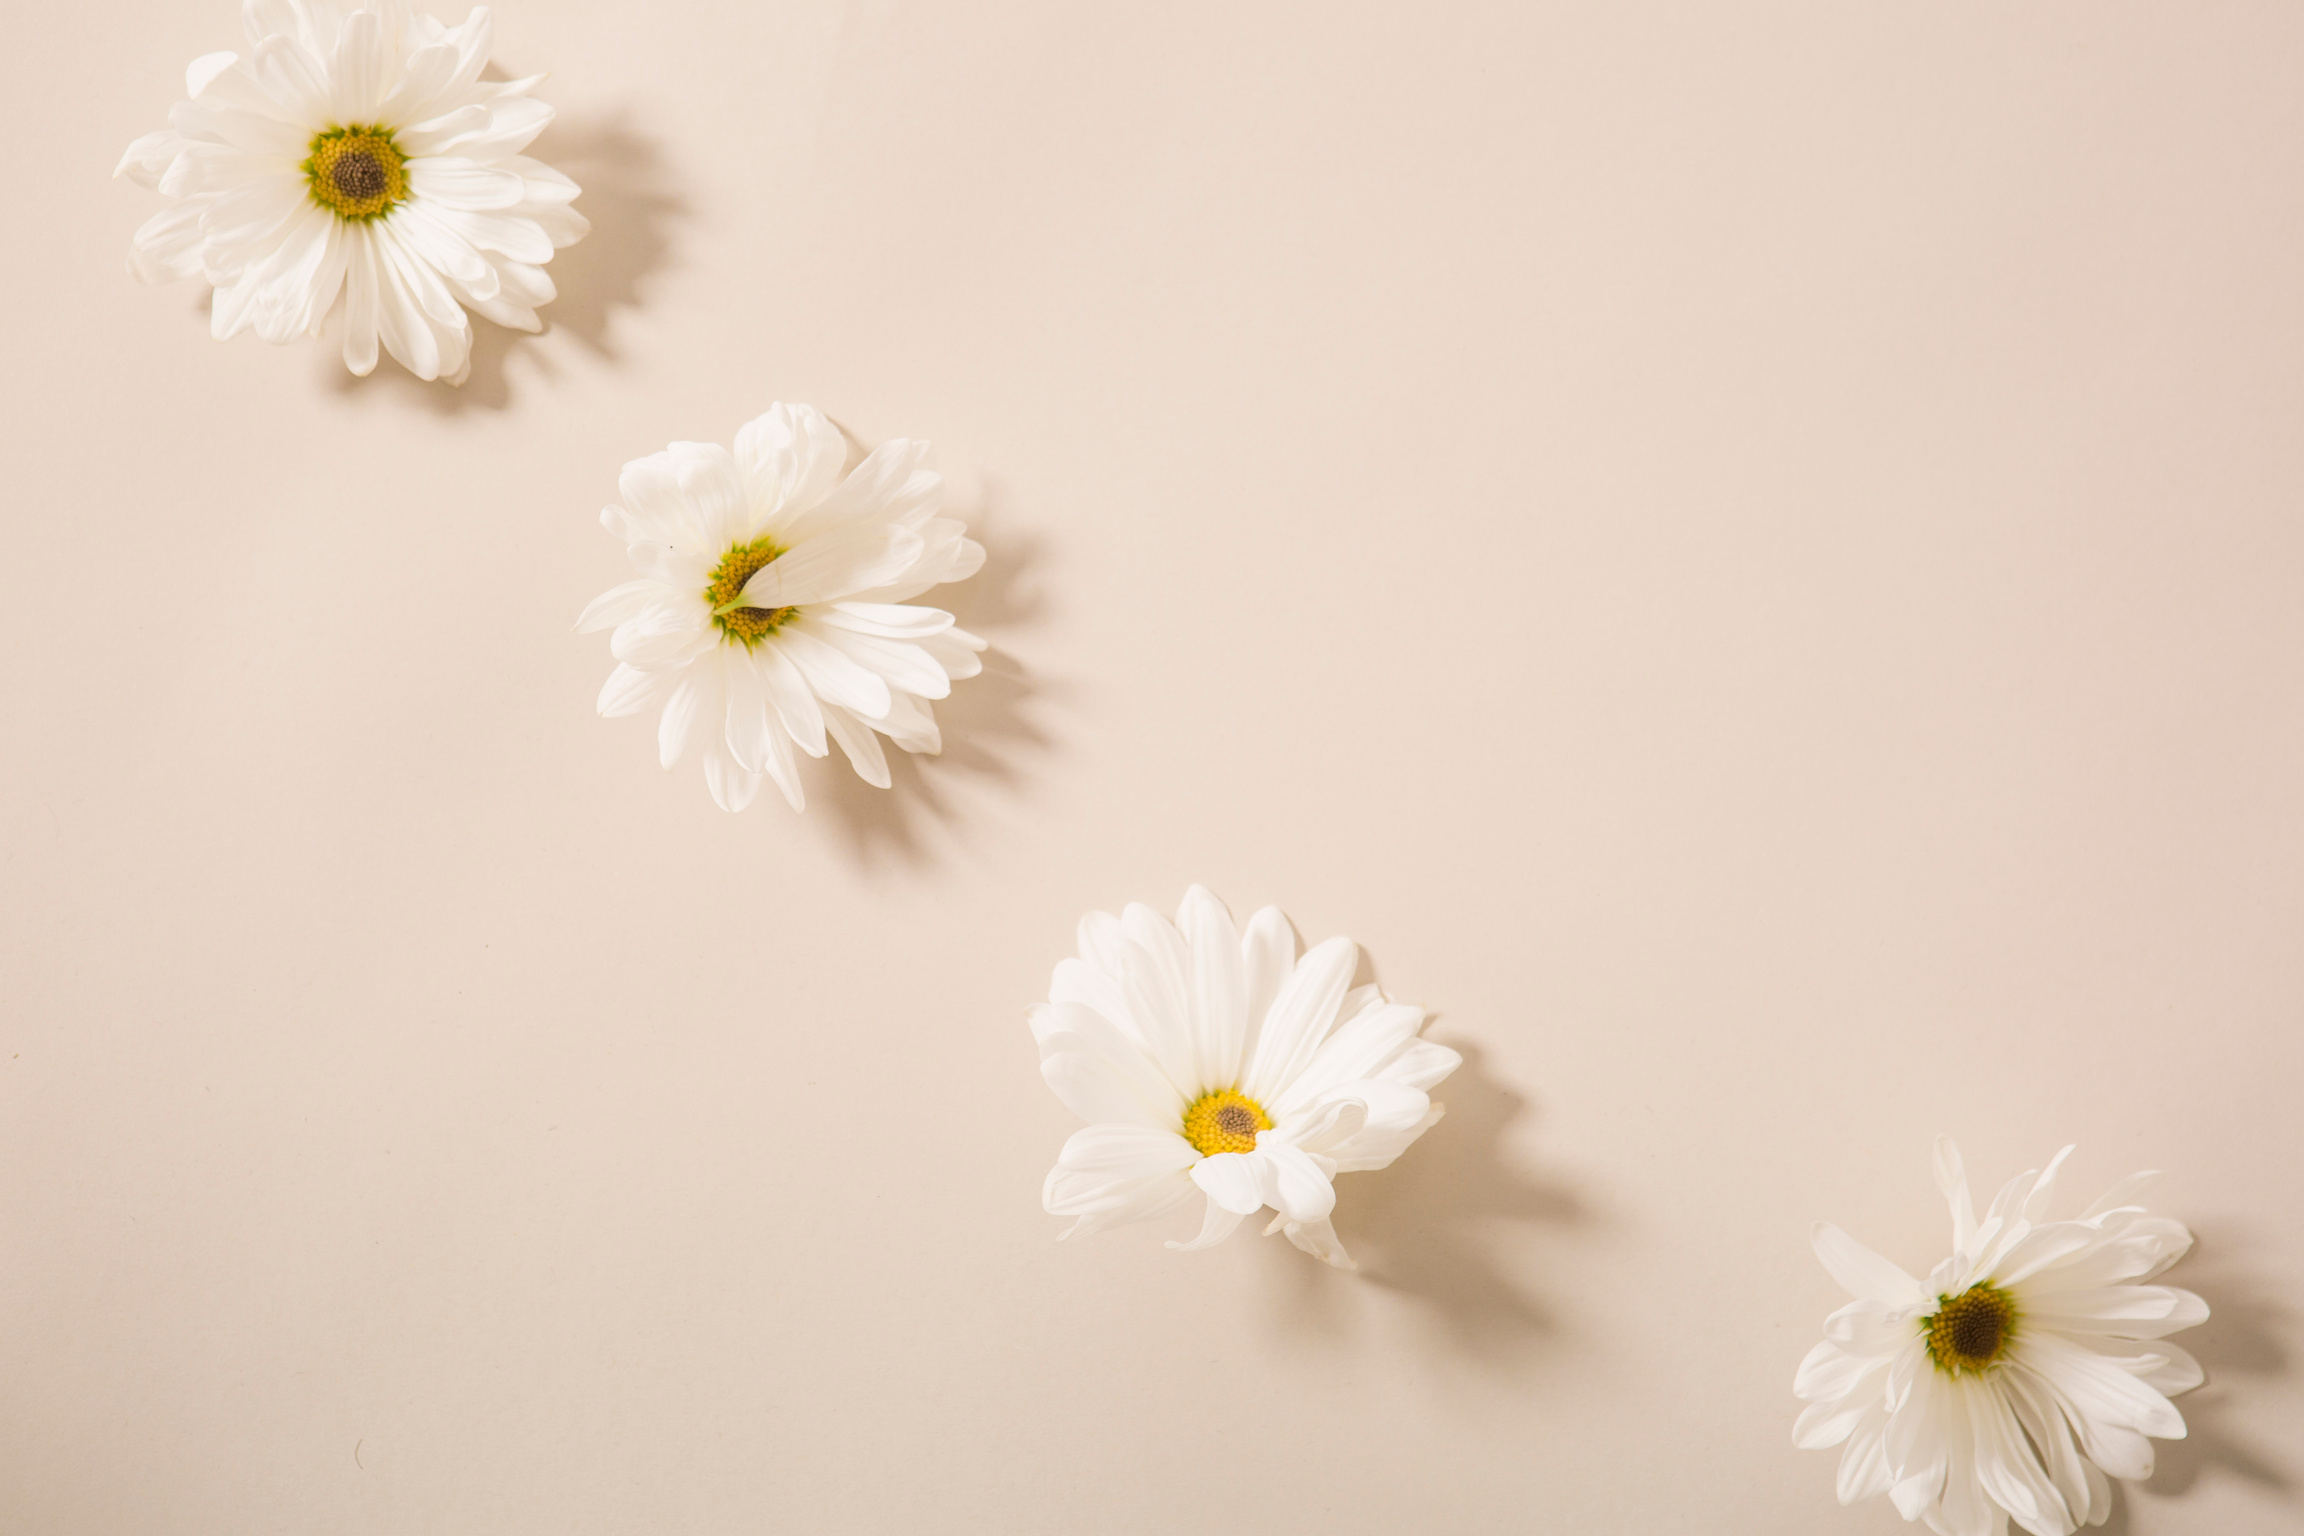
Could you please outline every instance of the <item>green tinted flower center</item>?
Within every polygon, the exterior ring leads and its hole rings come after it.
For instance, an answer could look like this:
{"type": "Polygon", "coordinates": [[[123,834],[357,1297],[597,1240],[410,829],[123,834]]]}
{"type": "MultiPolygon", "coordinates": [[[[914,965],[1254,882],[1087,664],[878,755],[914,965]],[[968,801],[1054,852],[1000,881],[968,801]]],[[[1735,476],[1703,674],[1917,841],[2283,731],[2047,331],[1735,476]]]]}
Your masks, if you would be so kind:
{"type": "Polygon", "coordinates": [[[365,222],[382,216],[408,197],[406,159],[387,128],[378,125],[330,128],[313,137],[308,158],[301,164],[313,201],[346,221],[365,222]]]}
{"type": "Polygon", "coordinates": [[[1925,1322],[1928,1353],[1938,1369],[1952,1375],[1979,1373],[2000,1361],[2015,1330],[2018,1315],[2014,1300],[2007,1292],[1983,1282],[1954,1297],[1940,1298],[1940,1309],[1925,1322]]]}
{"type": "Polygon", "coordinates": [[[731,546],[714,570],[704,596],[726,641],[751,648],[799,615],[797,606],[766,608],[727,605],[738,602],[749,579],[785,552],[771,539],[766,536],[731,546]]]}

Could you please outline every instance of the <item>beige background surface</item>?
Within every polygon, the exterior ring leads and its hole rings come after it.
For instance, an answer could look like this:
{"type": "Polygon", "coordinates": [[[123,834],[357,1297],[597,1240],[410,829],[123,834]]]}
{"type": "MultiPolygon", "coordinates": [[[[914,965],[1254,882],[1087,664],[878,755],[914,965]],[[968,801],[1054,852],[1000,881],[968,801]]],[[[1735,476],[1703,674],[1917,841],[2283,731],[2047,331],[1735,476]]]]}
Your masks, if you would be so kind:
{"type": "Polygon", "coordinates": [[[133,285],[123,250],[157,200],[107,176],[126,141],[161,122],[192,56],[236,43],[233,4],[44,6],[0,61],[7,181],[0,973],[0,1525],[13,1536],[1229,1530],[1871,1533],[1905,1530],[1886,1505],[1840,1510],[1829,1456],[1792,1449],[1790,1375],[1836,1298],[1804,1235],[1827,1216],[1917,1267],[1946,1242],[1927,1146],[1949,1129],[1991,1185],[2076,1140],[2082,1185],[2150,1165],[2201,1243],[2181,1274],[2214,1304],[2193,1431],[2114,1522],[2132,1536],[2293,1532],[2304,1501],[2304,1134],[2304,517],[2304,9],[2265,3],[1353,4],[505,3],[498,62],[554,74],[546,155],[582,181],[597,235],[562,258],[550,335],[489,338],[467,390],[344,377],[329,348],[210,342],[199,292],[133,285]],[[571,621],[624,567],[594,518],[622,463],[679,436],[722,439],[776,398],[817,402],[863,440],[931,436],[993,561],[954,604],[998,649],[944,713],[951,750],[881,794],[818,771],[810,812],[719,813],[695,772],[659,773],[649,726],[594,718],[606,647],[571,621]],[[1039,1082],[1023,1020],[1085,907],[1174,902],[1191,880],[1366,943],[1382,980],[1468,1055],[1445,1124],[1391,1172],[1347,1178],[1338,1220],[1368,1272],[1344,1277],[1249,1233],[1200,1256],[1161,1248],[1190,1218],[1059,1247],[1037,1189],[1071,1122],[1039,1082]]]}

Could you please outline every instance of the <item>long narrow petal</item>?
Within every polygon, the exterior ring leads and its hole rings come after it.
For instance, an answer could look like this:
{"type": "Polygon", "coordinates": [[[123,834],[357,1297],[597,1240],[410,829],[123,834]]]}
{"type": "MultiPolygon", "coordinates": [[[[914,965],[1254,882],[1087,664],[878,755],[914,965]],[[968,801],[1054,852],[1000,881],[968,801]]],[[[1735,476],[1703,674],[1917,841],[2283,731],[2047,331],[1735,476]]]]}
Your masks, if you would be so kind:
{"type": "Polygon", "coordinates": [[[1953,1248],[1959,1252],[1970,1252],[1977,1224],[1963,1161],[1956,1143],[1948,1136],[1938,1136],[1934,1150],[1934,1171],[1939,1188],[1949,1202],[1954,1224],[1953,1248]]]}
{"type": "Polygon", "coordinates": [[[1166,1247],[1180,1251],[1197,1251],[1213,1246],[1230,1236],[1244,1218],[1243,1214],[1229,1209],[1211,1198],[1207,1201],[1202,1228],[1194,1238],[1187,1242],[1167,1241],[1166,1247]]]}
{"type": "Polygon", "coordinates": [[[1247,1155],[1257,1167],[1264,1186],[1264,1200],[1292,1221],[1307,1222],[1326,1218],[1334,1208],[1335,1192],[1329,1171],[1315,1155],[1266,1133],[1261,1133],[1254,1153],[1247,1155]]]}
{"type": "Polygon", "coordinates": [[[891,695],[886,680],[859,665],[854,660],[798,627],[788,627],[776,637],[780,652],[793,663],[807,683],[821,698],[874,720],[887,716],[891,695]]]}
{"type": "Polygon", "coordinates": [[[1357,945],[1341,936],[1322,942],[1304,955],[1282,985],[1264,1021],[1241,1091],[1262,1103],[1279,1097],[1309,1063],[1333,1023],[1357,962],[1357,945]]]}
{"type": "Polygon", "coordinates": [[[1246,1025],[1246,986],[1239,935],[1222,903],[1202,886],[1194,885],[1188,890],[1178,911],[1177,925],[1188,946],[1190,958],[1189,992],[1195,1047],[1203,1082],[1214,1087],[1239,1082],[1246,1025]]]}
{"type": "Polygon", "coordinates": [[[1812,1228],[1811,1241],[1817,1256],[1833,1279],[1852,1295],[1894,1306],[1909,1305],[1921,1296],[1921,1285],[1894,1263],[1861,1244],[1830,1222],[1819,1222],[1812,1228]]]}
{"type": "Polygon", "coordinates": [[[1313,1221],[1282,1220],[1280,1228],[1295,1247],[1336,1268],[1351,1271],[1358,1268],[1338,1238],[1331,1220],[1321,1218],[1313,1221]]]}

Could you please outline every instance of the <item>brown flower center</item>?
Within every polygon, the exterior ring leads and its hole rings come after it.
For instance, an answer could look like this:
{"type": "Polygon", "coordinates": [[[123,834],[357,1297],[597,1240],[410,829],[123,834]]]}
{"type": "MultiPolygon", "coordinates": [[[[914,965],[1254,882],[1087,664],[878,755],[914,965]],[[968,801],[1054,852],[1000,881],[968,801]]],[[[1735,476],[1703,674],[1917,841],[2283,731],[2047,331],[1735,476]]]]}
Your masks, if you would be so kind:
{"type": "Polygon", "coordinates": [[[379,126],[329,128],[314,137],[302,167],[314,202],[350,222],[366,222],[384,215],[410,195],[405,170],[406,158],[394,141],[389,129],[379,126]]]}
{"type": "Polygon", "coordinates": [[[1940,1298],[1940,1309],[1926,1321],[1927,1350],[1938,1369],[1952,1375],[1980,1373],[2002,1359],[2016,1326],[2018,1314],[2013,1298],[2005,1291],[1982,1282],[1954,1297],[1940,1298]]]}

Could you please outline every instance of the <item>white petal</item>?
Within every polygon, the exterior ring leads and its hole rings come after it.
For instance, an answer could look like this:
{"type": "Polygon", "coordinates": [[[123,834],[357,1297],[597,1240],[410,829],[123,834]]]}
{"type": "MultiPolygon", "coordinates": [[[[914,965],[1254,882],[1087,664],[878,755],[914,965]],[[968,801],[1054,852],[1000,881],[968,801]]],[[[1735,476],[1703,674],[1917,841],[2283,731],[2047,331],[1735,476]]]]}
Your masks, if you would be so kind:
{"type": "MultiPolygon", "coordinates": [[[[857,468],[812,507],[788,513],[780,512],[771,527],[781,542],[822,537],[846,524],[910,526],[928,521],[940,496],[941,477],[933,470],[931,449],[925,441],[893,440],[873,451],[857,468]]],[[[895,581],[906,568],[898,565],[853,592],[895,581]]],[[[915,533],[906,558],[906,566],[926,553],[926,546],[915,533]]]]}
{"type": "Polygon", "coordinates": [[[889,572],[902,569],[918,553],[918,536],[896,524],[861,524],[800,542],[755,573],[746,584],[742,595],[749,605],[770,608],[830,602],[879,584],[889,572]]]}
{"type": "Polygon", "coordinates": [[[1333,1022],[1357,962],[1357,946],[1349,939],[1338,937],[1323,942],[1304,955],[1282,985],[1261,1026],[1241,1091],[1261,1103],[1274,1101],[1290,1086],[1312,1058],[1333,1022]]]}
{"type": "Polygon", "coordinates": [[[674,442],[665,450],[682,504],[709,549],[734,543],[745,519],[745,494],[734,460],[726,449],[716,444],[674,442]]]}
{"type": "Polygon", "coordinates": [[[677,681],[678,674],[645,671],[619,663],[604,685],[597,701],[598,712],[606,717],[617,718],[641,711],[668,693],[677,681]]]}
{"type": "Polygon", "coordinates": [[[890,692],[886,681],[798,626],[788,626],[777,635],[778,649],[799,671],[804,680],[819,697],[871,719],[884,717],[890,708],[890,692]]]}
{"type": "Polygon", "coordinates": [[[662,593],[662,587],[654,581],[642,579],[624,583],[603,593],[588,604],[577,622],[578,633],[587,633],[621,624],[635,617],[662,593]]]}
{"type": "MultiPolygon", "coordinates": [[[[1837,1402],[1874,1377],[1884,1374],[1886,1363],[1876,1358],[1851,1356],[1826,1340],[1813,1347],[1797,1369],[1793,1390],[1796,1396],[1807,1402],[1837,1402]]],[[[1816,1444],[1838,1443],[1837,1437],[1816,1444]]]]}
{"type": "Polygon", "coordinates": [[[821,622],[868,635],[899,640],[922,640],[950,629],[953,624],[952,615],[937,609],[904,605],[861,603],[843,601],[831,605],[816,616],[821,622]]]}
{"type": "Polygon", "coordinates": [[[700,722],[714,711],[706,707],[718,705],[718,692],[698,669],[683,675],[673,690],[659,723],[660,762],[667,770],[680,760],[699,731],[700,722]]]}
{"type": "Polygon", "coordinates": [[[2033,1186],[2022,1207],[2022,1214],[2025,1220],[2037,1224],[2046,1221],[2057,1177],[2062,1167],[2075,1149],[2073,1145],[2065,1145],[2054,1157],[2033,1186]]]}
{"type": "Polygon", "coordinates": [[[763,528],[774,529],[817,504],[839,482],[846,455],[846,442],[836,427],[812,406],[779,404],[747,424],[737,434],[735,450],[763,528]]]}
{"type": "Polygon", "coordinates": [[[1336,1268],[1350,1271],[1358,1268],[1338,1238],[1331,1221],[1326,1218],[1308,1222],[1290,1221],[1283,1218],[1279,1226],[1294,1246],[1336,1268]]]}
{"type": "Polygon", "coordinates": [[[1294,933],[1285,915],[1275,907],[1266,907],[1253,914],[1242,936],[1243,971],[1247,987],[1246,1027],[1243,1038],[1243,1063],[1252,1060],[1266,1019],[1281,987],[1292,970],[1296,952],[1294,933]]]}
{"type": "Polygon", "coordinates": [[[410,53],[400,67],[398,79],[376,111],[377,120],[400,125],[394,136],[406,154],[417,155],[437,153],[440,147],[431,135],[419,133],[450,108],[448,94],[459,64],[459,49],[446,42],[422,45],[410,53]]]}
{"type": "Polygon", "coordinates": [[[346,124],[372,123],[386,93],[387,73],[395,62],[383,35],[382,20],[374,11],[362,9],[348,16],[341,27],[334,53],[334,121],[346,124]]]}
{"type": "Polygon", "coordinates": [[[1817,1222],[1812,1229],[1812,1247],[1833,1279],[1852,1295],[1894,1306],[1907,1306],[1922,1297],[1920,1284],[1890,1261],[1861,1244],[1831,1222],[1817,1222]]]}
{"type": "Polygon", "coordinates": [[[250,61],[251,74],[266,96],[279,105],[282,116],[297,121],[321,124],[332,116],[332,89],[325,72],[314,55],[295,37],[272,35],[254,46],[250,61]]]}
{"type": "Polygon", "coordinates": [[[1041,1065],[1042,1076],[1062,1103],[1077,1116],[1092,1123],[1129,1123],[1172,1132],[1175,1122],[1149,1113],[1127,1082],[1106,1060],[1084,1051],[1060,1051],[1045,1058],[1041,1065]]]}
{"type": "Polygon", "coordinates": [[[1082,1215],[1111,1210],[1137,1199],[1145,1189],[1198,1164],[1199,1156],[1180,1135],[1131,1124],[1085,1126],[1067,1140],[1044,1190],[1044,1208],[1052,1215],[1082,1215]]]}
{"type": "Polygon", "coordinates": [[[186,77],[186,96],[197,99],[212,80],[238,62],[238,54],[226,51],[201,56],[188,65],[186,77]]]}
{"type": "Polygon", "coordinates": [[[1888,1490],[1893,1479],[1885,1454],[1884,1431],[1887,1416],[1885,1410],[1876,1404],[1870,1407],[1852,1430],[1842,1457],[1836,1484],[1839,1500],[1844,1506],[1872,1498],[1888,1490]]]}
{"type": "Polygon", "coordinates": [[[1939,1188],[1950,1204],[1954,1225],[1953,1248],[1959,1252],[1970,1252],[1977,1225],[1963,1161],[1956,1144],[1949,1136],[1939,1136],[1935,1144],[1934,1170],[1939,1188]]]}
{"type": "Polygon", "coordinates": [[[885,789],[891,787],[892,779],[885,756],[871,727],[850,711],[838,705],[826,703],[823,707],[823,720],[859,777],[875,787],[885,789]]]}
{"type": "Polygon", "coordinates": [[[768,638],[754,654],[760,666],[763,685],[785,729],[795,743],[814,757],[826,755],[826,716],[816,697],[794,664],[784,655],[775,637],[768,638]]]}
{"type": "Polygon", "coordinates": [[[1196,884],[1188,889],[1178,912],[1177,925],[1189,949],[1189,992],[1197,1061],[1204,1082],[1212,1087],[1239,1082],[1246,1025],[1246,986],[1239,935],[1221,901],[1196,884]]]}
{"type": "Polygon", "coordinates": [[[1209,1197],[1211,1202],[1240,1215],[1251,1214],[1266,1204],[1264,1170],[1256,1165],[1249,1154],[1224,1153],[1200,1159],[1191,1166],[1192,1179],[1209,1197]]]}
{"type": "Polygon", "coordinates": [[[1120,1122],[1157,1124],[1173,1131],[1181,1125],[1186,1108],[1186,1096],[1118,1026],[1094,1010],[1077,1003],[1053,1003],[1034,1018],[1044,1060],[1060,1053],[1085,1054],[1101,1062],[1111,1077],[1123,1087],[1136,1108],[1111,1118],[1120,1122]]]}
{"type": "Polygon", "coordinates": [[[2081,1220],[2092,1220],[2116,1209],[2128,1207],[2137,1193],[2159,1175],[2158,1170],[2145,1170],[2130,1175],[2116,1183],[2083,1212],[2081,1220]]]}
{"type": "Polygon", "coordinates": [[[919,645],[876,637],[820,623],[811,614],[801,622],[806,632],[887,681],[891,688],[931,699],[948,697],[951,686],[944,672],[919,645]]]}
{"type": "Polygon", "coordinates": [[[2098,1288],[2060,1290],[2033,1297],[2019,1291],[2018,1300],[2025,1316],[2054,1331],[2135,1339],[2153,1339],[2206,1322],[2210,1312],[2204,1300],[2190,1291],[2171,1287],[2129,1284],[2098,1288]]]}
{"type": "Polygon", "coordinates": [[[1329,1172],[1317,1156],[1266,1133],[1261,1133],[1254,1153],[1248,1155],[1264,1182],[1264,1201],[1295,1222],[1309,1222],[1326,1218],[1334,1208],[1335,1193],[1329,1172]]]}
{"type": "Polygon", "coordinates": [[[1314,1101],[1342,1083],[1376,1076],[1412,1042],[1425,1017],[1422,1009],[1410,1005],[1378,1003],[1375,1007],[1348,1018],[1322,1045],[1279,1103],[1267,1106],[1276,1118],[1314,1101]]]}
{"type": "MultiPolygon", "coordinates": [[[[2019,1336],[2015,1349],[2020,1358],[2077,1410],[2087,1425],[2114,1425],[2157,1438],[2183,1438],[2186,1429],[2180,1414],[2164,1396],[2112,1361],[2036,1330],[2019,1336]]],[[[2095,1458],[2111,1472],[2128,1477],[2099,1456],[2095,1458]]]]}
{"type": "Polygon", "coordinates": [[[419,156],[408,159],[405,169],[412,196],[451,208],[480,211],[512,208],[524,200],[526,189],[522,178],[515,173],[460,156],[419,156]]]}
{"type": "Polygon", "coordinates": [[[198,276],[201,271],[201,222],[207,206],[203,200],[187,200],[171,205],[140,226],[132,240],[128,270],[141,281],[155,283],[198,276]]]}
{"type": "Polygon", "coordinates": [[[734,762],[717,742],[710,742],[704,748],[704,772],[707,785],[716,803],[725,811],[736,813],[747,809],[756,797],[765,779],[764,775],[748,771],[734,762]]]}
{"type": "Polygon", "coordinates": [[[1212,1198],[1207,1201],[1202,1229],[1191,1241],[1182,1243],[1170,1241],[1165,1246],[1180,1251],[1196,1251],[1211,1247],[1229,1237],[1243,1219],[1243,1214],[1227,1209],[1212,1198]]]}
{"type": "Polygon", "coordinates": [[[1343,1144],[1320,1150],[1334,1162],[1336,1173],[1371,1171],[1389,1166],[1403,1152],[1444,1117],[1445,1107],[1436,1103],[1430,1105],[1420,1119],[1404,1129],[1386,1132],[1363,1128],[1343,1144]]]}

